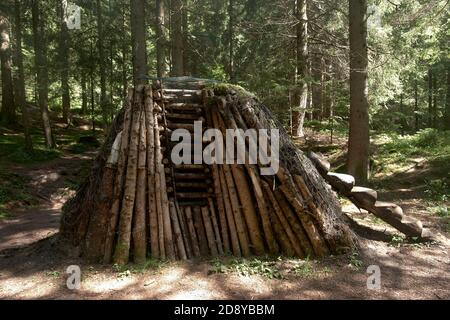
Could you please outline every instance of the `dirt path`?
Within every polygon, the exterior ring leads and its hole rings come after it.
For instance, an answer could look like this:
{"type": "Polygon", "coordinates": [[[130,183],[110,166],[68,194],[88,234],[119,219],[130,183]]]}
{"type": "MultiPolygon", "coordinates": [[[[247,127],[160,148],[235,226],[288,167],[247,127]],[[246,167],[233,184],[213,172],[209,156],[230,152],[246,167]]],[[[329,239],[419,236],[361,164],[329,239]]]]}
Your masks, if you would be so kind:
{"type": "Polygon", "coordinates": [[[50,236],[54,234],[58,231],[62,205],[73,192],[69,187],[69,184],[77,180],[81,166],[89,161],[92,157],[94,153],[88,153],[83,155],[65,155],[64,157],[42,164],[38,164],[25,167],[17,165],[10,166],[9,170],[29,178],[29,182],[26,188],[31,191],[32,195],[39,200],[39,204],[26,209],[18,208],[10,213],[10,218],[0,221],[0,251],[30,244],[50,236]]]}
{"type": "MultiPolygon", "coordinates": [[[[299,260],[274,260],[275,268],[283,275],[283,279],[272,279],[259,275],[246,276],[236,272],[216,273],[212,261],[180,262],[161,265],[157,268],[138,271],[131,269],[117,270],[110,266],[91,265],[78,258],[70,258],[68,254],[60,252],[56,239],[62,204],[69,195],[67,183],[77,178],[81,162],[89,160],[89,156],[68,156],[43,165],[25,168],[17,167],[11,169],[31,177],[30,187],[44,200],[38,207],[14,211],[11,219],[0,223],[0,299],[216,299],[429,299],[450,299],[450,269],[449,246],[445,244],[421,244],[391,241],[395,231],[384,224],[374,220],[371,216],[351,206],[344,206],[346,213],[353,218],[353,227],[361,237],[362,250],[359,255],[351,254],[328,258],[318,261],[306,262],[299,260]],[[66,270],[69,265],[80,265],[82,272],[81,290],[69,290],[66,286],[66,270]],[[379,265],[381,273],[381,290],[368,290],[366,284],[368,275],[366,271],[369,265],[379,265]]],[[[421,201],[404,195],[400,205],[408,205],[408,211],[422,219],[427,218],[421,201]]],[[[425,221],[427,225],[438,228],[438,220],[429,218],[425,221]]],[[[398,194],[388,194],[398,199],[398,194]]]]}
{"type": "Polygon", "coordinates": [[[49,239],[26,249],[5,253],[0,260],[0,299],[132,299],[362,299],[450,299],[450,262],[447,249],[441,246],[419,246],[406,245],[395,247],[379,241],[364,240],[364,249],[360,257],[350,256],[333,257],[313,262],[307,272],[295,275],[292,268],[299,261],[291,260],[276,262],[285,279],[270,279],[257,275],[246,276],[236,273],[213,273],[212,262],[182,262],[167,264],[156,270],[147,270],[142,272],[118,271],[109,266],[89,265],[77,259],[64,258],[56,253],[54,239],[49,239]],[[66,280],[65,269],[72,264],[80,265],[82,272],[81,290],[68,290],[65,284],[66,280]],[[368,265],[379,265],[381,272],[381,290],[368,290],[366,284],[368,275],[366,269],[368,265]]]}

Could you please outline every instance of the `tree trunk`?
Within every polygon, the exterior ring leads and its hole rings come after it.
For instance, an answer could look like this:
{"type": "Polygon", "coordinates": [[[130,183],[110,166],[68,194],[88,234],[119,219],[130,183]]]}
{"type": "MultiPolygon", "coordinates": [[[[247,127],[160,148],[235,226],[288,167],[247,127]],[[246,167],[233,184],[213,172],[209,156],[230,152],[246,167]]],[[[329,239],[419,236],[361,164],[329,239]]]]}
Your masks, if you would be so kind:
{"type": "Polygon", "coordinates": [[[428,70],[428,78],[427,76],[428,84],[428,126],[431,127],[433,126],[433,80],[433,75],[431,67],[428,70]]]}
{"type": "Polygon", "coordinates": [[[437,128],[437,121],[438,115],[437,110],[438,108],[437,103],[438,95],[437,80],[437,76],[435,75],[431,78],[433,78],[432,85],[433,89],[432,90],[433,101],[432,114],[432,126],[433,128],[437,128]]]}
{"type": "Polygon", "coordinates": [[[87,81],[85,72],[82,69],[81,80],[81,101],[82,99],[81,108],[81,112],[83,115],[87,114],[88,103],[87,90],[87,81]]]}
{"type": "Polygon", "coordinates": [[[369,141],[368,86],[367,71],[368,65],[367,42],[367,0],[349,0],[349,21],[350,55],[350,122],[348,146],[348,152],[347,167],[349,174],[353,175],[358,184],[367,182],[369,171],[369,141]]]}
{"type": "Polygon", "coordinates": [[[17,70],[15,85],[15,103],[20,109],[22,113],[22,123],[24,130],[25,146],[25,150],[29,153],[33,153],[33,144],[30,132],[30,121],[28,111],[26,107],[26,102],[25,81],[23,60],[22,47],[22,21],[21,4],[20,0],[15,0],[15,63],[17,70]]]}
{"type": "MultiPolygon", "coordinates": [[[[128,50],[127,41],[122,41],[122,48],[121,46],[122,54],[122,96],[126,96],[127,95],[128,85],[127,72],[128,74],[127,63],[127,54],[128,50]]],[[[124,31],[124,33],[127,28],[126,19],[126,6],[124,2],[122,5],[122,27],[124,31]]]]}
{"type": "Polygon", "coordinates": [[[165,18],[165,5],[164,0],[156,0],[156,47],[157,69],[157,77],[164,77],[167,75],[166,68],[166,53],[165,18]]]}
{"type": "Polygon", "coordinates": [[[69,80],[70,60],[69,55],[70,38],[66,22],[64,20],[64,10],[65,10],[63,2],[61,0],[59,9],[60,11],[60,41],[59,45],[60,53],[60,61],[61,83],[62,104],[63,116],[63,122],[69,125],[70,121],[70,97],[69,80]]]}
{"type": "Polygon", "coordinates": [[[415,131],[418,131],[419,129],[419,119],[418,100],[418,86],[417,79],[415,79],[414,84],[414,108],[415,122],[415,126],[414,124],[415,131]]]}
{"type": "Polygon", "coordinates": [[[94,92],[95,80],[94,75],[95,67],[93,63],[93,44],[91,41],[90,46],[90,67],[89,71],[90,91],[90,102],[91,112],[92,130],[95,134],[95,96],[94,92]]]}
{"type": "Polygon", "coordinates": [[[32,19],[33,35],[35,55],[35,63],[37,80],[38,102],[40,109],[47,148],[52,148],[56,147],[53,136],[52,131],[48,108],[48,73],[47,64],[46,39],[44,27],[39,6],[39,0],[32,0],[32,19]]]}
{"type": "Polygon", "coordinates": [[[325,97],[326,89],[326,78],[325,80],[326,66],[325,60],[322,56],[320,63],[321,76],[320,79],[320,103],[319,118],[321,122],[324,118],[325,111],[326,107],[325,104],[326,104],[325,100],[326,96],[325,97]]]}
{"type": "Polygon", "coordinates": [[[296,78],[296,83],[299,89],[298,99],[299,99],[297,110],[295,111],[298,115],[293,118],[297,119],[294,123],[294,134],[298,137],[303,137],[304,135],[303,128],[305,115],[307,107],[308,93],[308,80],[309,76],[308,63],[308,31],[307,8],[307,0],[296,0],[296,16],[298,21],[296,31],[297,35],[296,42],[297,53],[296,58],[297,67],[296,78]]]}
{"type": "Polygon", "coordinates": [[[404,104],[403,91],[400,96],[400,115],[401,113],[400,125],[401,135],[403,136],[405,135],[406,125],[406,117],[404,108],[404,104]]]}
{"type": "Polygon", "coordinates": [[[230,83],[235,83],[235,79],[234,60],[234,28],[234,0],[229,0],[228,9],[229,23],[228,27],[229,37],[229,77],[230,83]]]}
{"type": "Polygon", "coordinates": [[[191,64],[189,62],[190,57],[191,53],[190,53],[188,41],[189,33],[188,27],[189,23],[188,18],[189,20],[188,11],[185,4],[182,10],[182,18],[183,40],[183,74],[186,75],[190,75],[191,73],[190,68],[191,64]]]}
{"type": "Polygon", "coordinates": [[[2,103],[0,116],[2,120],[8,124],[12,124],[16,122],[16,110],[14,100],[14,90],[12,74],[12,57],[10,43],[10,24],[5,13],[0,12],[0,54],[1,72],[2,94],[2,103]]]}
{"type": "Polygon", "coordinates": [[[171,47],[172,63],[171,76],[183,76],[183,46],[182,23],[182,4],[181,0],[172,0],[171,5],[171,47]]]}
{"type": "Polygon", "coordinates": [[[131,0],[131,32],[132,38],[133,72],[133,81],[135,86],[138,84],[146,84],[146,79],[144,78],[147,74],[146,32],[145,13],[145,0],[131,0]]]}
{"type": "Polygon", "coordinates": [[[103,123],[105,126],[108,122],[107,97],[106,96],[106,71],[107,71],[105,59],[104,45],[103,40],[104,40],[103,29],[104,25],[102,9],[102,0],[96,0],[97,20],[97,41],[98,51],[99,57],[98,55],[99,62],[98,60],[100,79],[100,105],[102,112],[102,117],[103,123]]]}
{"type": "Polygon", "coordinates": [[[445,106],[444,121],[444,128],[448,130],[450,130],[450,62],[447,62],[447,82],[445,106]]]}

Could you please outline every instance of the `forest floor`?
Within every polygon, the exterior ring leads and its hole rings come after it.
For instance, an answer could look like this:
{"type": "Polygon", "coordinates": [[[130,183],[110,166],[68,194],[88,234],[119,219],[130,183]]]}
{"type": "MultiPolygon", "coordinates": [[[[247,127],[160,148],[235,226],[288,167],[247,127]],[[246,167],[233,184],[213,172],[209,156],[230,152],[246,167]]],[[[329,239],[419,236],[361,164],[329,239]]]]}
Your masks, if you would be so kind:
{"type": "MultiPolygon", "coordinates": [[[[144,265],[120,267],[89,264],[78,258],[69,257],[57,249],[57,235],[62,206],[86,175],[95,154],[95,146],[84,145],[79,138],[90,133],[84,127],[67,129],[59,126],[57,134],[61,147],[57,154],[49,153],[44,147],[37,153],[43,156],[38,159],[28,159],[13,147],[19,138],[16,132],[0,128],[0,299],[385,299],[450,299],[450,228],[448,182],[449,164],[448,144],[437,154],[416,151],[412,156],[407,151],[414,147],[415,139],[399,150],[389,150],[394,140],[383,136],[374,139],[373,146],[376,155],[373,165],[374,176],[370,185],[380,191],[379,199],[398,203],[406,213],[420,219],[426,227],[431,228],[442,240],[438,243],[419,243],[413,239],[406,239],[383,222],[364,211],[360,212],[345,199],[341,199],[346,217],[361,238],[361,251],[319,260],[278,259],[268,258],[238,259],[226,258],[184,262],[165,262],[150,260],[144,265]],[[69,265],[80,265],[82,273],[81,290],[69,290],[66,286],[66,270],[69,265]],[[379,265],[381,272],[381,290],[367,290],[368,265],[379,265]],[[399,152],[404,158],[395,159],[399,152]]],[[[331,160],[335,169],[340,170],[345,152],[345,137],[336,137],[331,145],[324,133],[310,132],[306,143],[300,143],[305,148],[320,151],[331,160]]]]}

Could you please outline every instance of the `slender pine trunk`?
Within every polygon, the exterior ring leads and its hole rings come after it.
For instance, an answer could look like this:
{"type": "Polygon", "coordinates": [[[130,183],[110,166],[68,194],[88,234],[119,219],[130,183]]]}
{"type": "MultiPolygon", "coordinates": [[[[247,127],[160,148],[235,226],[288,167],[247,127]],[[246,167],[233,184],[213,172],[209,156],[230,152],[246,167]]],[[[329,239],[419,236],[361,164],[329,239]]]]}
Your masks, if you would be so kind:
{"type": "Polygon", "coordinates": [[[171,45],[172,63],[171,76],[182,76],[184,68],[183,67],[183,46],[182,23],[182,0],[171,0],[171,45]]]}
{"type": "Polygon", "coordinates": [[[100,80],[100,106],[102,113],[102,117],[103,125],[106,126],[108,122],[108,113],[109,111],[107,107],[106,79],[106,72],[107,70],[105,58],[104,39],[104,22],[103,15],[102,0],[96,0],[97,22],[97,38],[98,56],[98,60],[100,80]]]}
{"type": "Polygon", "coordinates": [[[35,64],[37,81],[38,104],[39,104],[42,120],[47,148],[54,148],[56,146],[52,132],[50,117],[48,107],[48,77],[47,54],[46,50],[47,46],[46,35],[43,20],[43,16],[41,16],[41,11],[38,0],[32,0],[32,22],[35,57],[35,64]]]}
{"type": "Polygon", "coordinates": [[[229,41],[229,78],[230,83],[235,83],[236,79],[235,80],[234,59],[234,0],[229,0],[228,7],[228,13],[229,19],[228,23],[229,41]]]}
{"type": "Polygon", "coordinates": [[[139,84],[144,84],[147,82],[145,78],[147,74],[147,62],[146,43],[146,39],[145,6],[145,0],[131,0],[131,31],[132,39],[133,73],[133,82],[135,86],[139,84]]]}
{"type": "Polygon", "coordinates": [[[10,24],[7,15],[0,11],[0,53],[1,75],[2,100],[0,116],[3,121],[8,124],[13,124],[17,121],[15,104],[14,99],[14,90],[12,74],[12,57],[10,41],[10,24]]]}
{"type": "Polygon", "coordinates": [[[367,0],[349,0],[349,18],[350,52],[350,123],[348,145],[348,150],[347,167],[349,174],[353,175],[358,183],[364,183],[368,180],[369,170],[369,118],[368,111],[369,107],[368,102],[368,79],[367,75],[368,65],[367,40],[367,0]]]}
{"type": "Polygon", "coordinates": [[[165,5],[164,0],[156,0],[156,47],[157,69],[157,77],[164,77],[167,75],[166,64],[166,41],[167,43],[165,28],[165,5]]]}
{"type": "Polygon", "coordinates": [[[70,37],[67,26],[66,22],[64,20],[64,5],[62,1],[60,1],[59,9],[60,23],[60,41],[59,45],[61,81],[62,106],[63,114],[63,122],[69,125],[70,121],[70,93],[69,82],[70,60],[69,53],[70,55],[70,37]]]}
{"type": "Polygon", "coordinates": [[[296,30],[297,34],[297,40],[296,44],[297,52],[297,66],[296,83],[299,90],[299,94],[298,96],[299,100],[295,118],[294,127],[294,132],[297,137],[303,137],[304,135],[303,128],[305,115],[307,110],[308,92],[309,71],[308,68],[308,31],[307,8],[307,0],[296,0],[296,8],[297,26],[296,30]]]}

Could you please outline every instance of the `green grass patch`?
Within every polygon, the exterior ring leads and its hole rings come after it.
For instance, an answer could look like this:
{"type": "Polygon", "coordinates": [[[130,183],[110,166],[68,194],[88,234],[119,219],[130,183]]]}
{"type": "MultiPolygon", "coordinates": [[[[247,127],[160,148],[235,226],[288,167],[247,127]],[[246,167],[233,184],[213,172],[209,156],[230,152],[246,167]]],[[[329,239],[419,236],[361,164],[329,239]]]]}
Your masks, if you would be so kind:
{"type": "Polygon", "coordinates": [[[448,206],[444,205],[439,205],[437,206],[432,207],[428,210],[432,213],[440,217],[447,218],[449,218],[450,216],[450,209],[448,206]]]}
{"type": "Polygon", "coordinates": [[[146,260],[143,264],[130,264],[124,265],[114,264],[111,269],[116,273],[119,278],[122,278],[130,276],[133,274],[141,274],[147,271],[157,271],[168,264],[169,262],[157,259],[151,258],[146,260]]]}
{"type": "Polygon", "coordinates": [[[2,182],[0,185],[0,219],[7,219],[10,215],[11,208],[19,206],[31,206],[37,203],[36,199],[27,191],[26,183],[29,182],[27,178],[18,174],[6,172],[6,170],[0,167],[0,181],[2,182]]]}
{"type": "Polygon", "coordinates": [[[318,120],[305,120],[304,126],[322,134],[326,134],[330,135],[332,129],[333,131],[333,137],[337,137],[342,138],[347,136],[348,132],[348,124],[342,119],[336,116],[333,121],[327,120],[322,121],[318,120]]]}
{"type": "Polygon", "coordinates": [[[282,279],[283,277],[282,273],[277,265],[276,261],[265,260],[259,258],[247,259],[244,258],[240,259],[232,259],[227,261],[220,259],[214,259],[211,264],[211,271],[215,273],[236,273],[244,276],[259,275],[271,279],[282,279]]]}
{"type": "Polygon", "coordinates": [[[312,263],[309,259],[309,257],[308,256],[305,260],[298,263],[291,269],[291,274],[292,272],[295,276],[302,277],[309,277],[313,275],[315,271],[312,263]]]}
{"type": "Polygon", "coordinates": [[[354,251],[349,255],[349,264],[356,269],[359,270],[363,267],[364,263],[361,258],[358,252],[354,251]]]}
{"type": "Polygon", "coordinates": [[[441,131],[434,129],[426,128],[414,134],[401,136],[395,133],[386,133],[377,135],[372,139],[377,148],[374,157],[372,168],[372,173],[389,173],[399,171],[405,168],[416,163],[413,159],[424,159],[433,167],[438,168],[444,174],[448,174],[450,167],[450,131],[441,131]]]}
{"type": "Polygon", "coordinates": [[[25,149],[24,139],[21,135],[0,133],[0,158],[10,162],[24,164],[28,164],[32,163],[43,162],[57,158],[61,155],[61,151],[54,149],[49,149],[45,147],[45,144],[41,137],[37,136],[32,137],[33,141],[34,151],[32,154],[28,153],[25,149]]]}

